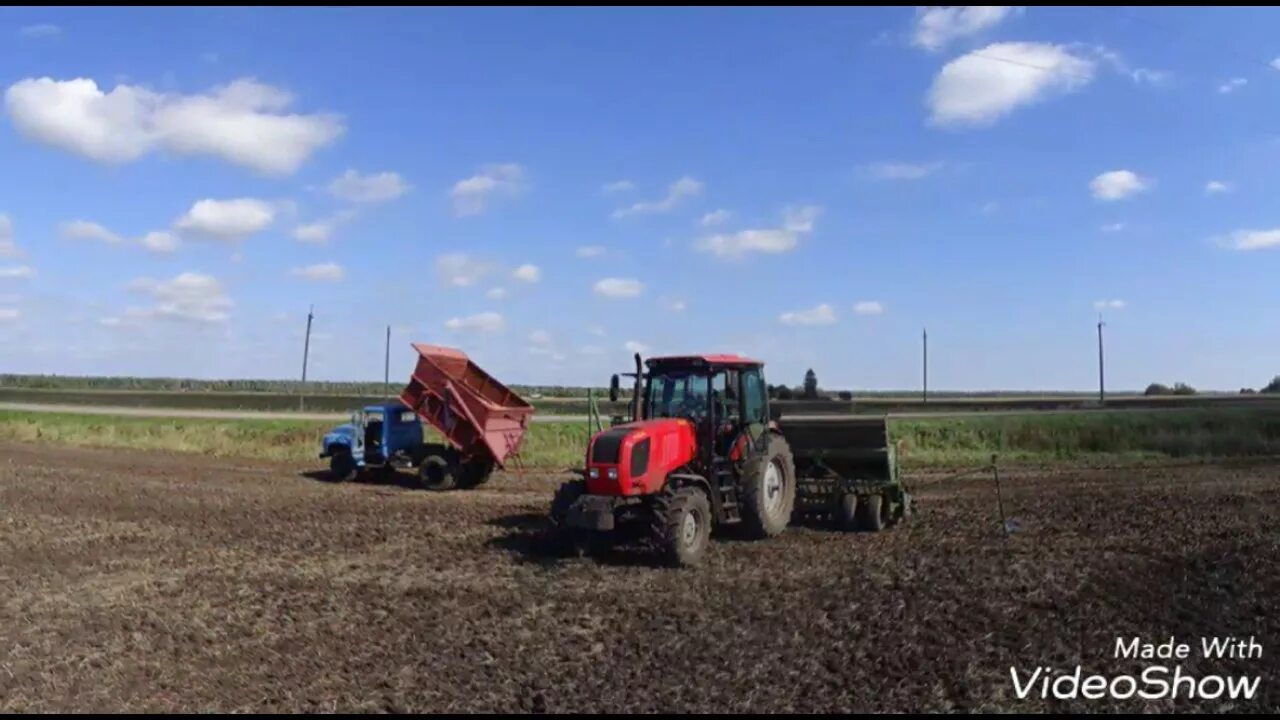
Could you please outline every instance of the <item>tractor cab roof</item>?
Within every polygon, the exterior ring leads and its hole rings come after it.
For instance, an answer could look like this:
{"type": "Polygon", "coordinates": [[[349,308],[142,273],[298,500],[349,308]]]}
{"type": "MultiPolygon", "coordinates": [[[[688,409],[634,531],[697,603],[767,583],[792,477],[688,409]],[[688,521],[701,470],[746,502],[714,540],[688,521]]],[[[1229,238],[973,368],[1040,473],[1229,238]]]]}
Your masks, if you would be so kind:
{"type": "Polygon", "coordinates": [[[645,361],[650,370],[664,370],[673,368],[708,369],[741,369],[762,367],[764,363],[760,361],[733,354],[710,354],[706,355],[692,355],[653,357],[645,361]]]}

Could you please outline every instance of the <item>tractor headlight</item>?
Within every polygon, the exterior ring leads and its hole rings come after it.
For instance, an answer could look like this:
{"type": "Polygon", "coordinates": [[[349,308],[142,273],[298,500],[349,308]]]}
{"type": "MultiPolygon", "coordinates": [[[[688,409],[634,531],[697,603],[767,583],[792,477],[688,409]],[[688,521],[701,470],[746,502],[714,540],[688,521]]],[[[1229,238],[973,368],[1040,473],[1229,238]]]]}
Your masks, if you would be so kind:
{"type": "Polygon", "coordinates": [[[609,480],[618,480],[618,469],[615,467],[610,467],[607,471],[607,476],[609,480]]]}
{"type": "Polygon", "coordinates": [[[588,477],[591,479],[599,479],[599,468],[593,467],[588,469],[588,477]]]}

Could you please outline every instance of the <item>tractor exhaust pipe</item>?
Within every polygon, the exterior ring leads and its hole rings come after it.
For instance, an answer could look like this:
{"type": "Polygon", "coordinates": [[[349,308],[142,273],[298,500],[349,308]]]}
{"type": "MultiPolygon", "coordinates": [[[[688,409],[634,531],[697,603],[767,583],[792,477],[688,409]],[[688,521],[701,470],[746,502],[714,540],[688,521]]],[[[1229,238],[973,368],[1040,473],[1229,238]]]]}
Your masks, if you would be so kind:
{"type": "Polygon", "coordinates": [[[633,389],[632,408],[632,422],[638,422],[642,417],[641,399],[643,375],[642,368],[642,361],[640,353],[634,353],[635,369],[635,380],[633,389]]]}

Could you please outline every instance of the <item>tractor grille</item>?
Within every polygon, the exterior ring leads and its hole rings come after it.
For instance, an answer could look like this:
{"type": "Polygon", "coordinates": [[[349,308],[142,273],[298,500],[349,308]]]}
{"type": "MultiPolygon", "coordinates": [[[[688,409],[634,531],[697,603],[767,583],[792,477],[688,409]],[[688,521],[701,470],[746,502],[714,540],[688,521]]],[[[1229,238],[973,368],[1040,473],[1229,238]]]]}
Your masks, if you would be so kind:
{"type": "Polygon", "coordinates": [[[623,440],[630,431],[625,428],[616,428],[599,434],[596,438],[592,447],[591,463],[617,464],[620,460],[621,447],[623,440]]]}

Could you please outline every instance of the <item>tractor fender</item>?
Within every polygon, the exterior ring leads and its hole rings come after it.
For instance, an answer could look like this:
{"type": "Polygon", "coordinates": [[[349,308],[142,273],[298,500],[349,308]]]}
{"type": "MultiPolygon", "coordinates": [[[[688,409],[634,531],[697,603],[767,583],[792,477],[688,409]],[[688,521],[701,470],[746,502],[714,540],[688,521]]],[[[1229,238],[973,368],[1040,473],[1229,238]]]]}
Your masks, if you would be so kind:
{"type": "Polygon", "coordinates": [[[699,474],[687,472],[674,472],[668,476],[667,482],[664,491],[673,492],[682,487],[698,487],[706,493],[709,499],[714,498],[709,480],[699,474]]]}

